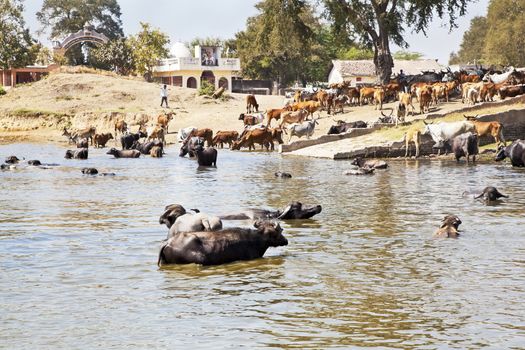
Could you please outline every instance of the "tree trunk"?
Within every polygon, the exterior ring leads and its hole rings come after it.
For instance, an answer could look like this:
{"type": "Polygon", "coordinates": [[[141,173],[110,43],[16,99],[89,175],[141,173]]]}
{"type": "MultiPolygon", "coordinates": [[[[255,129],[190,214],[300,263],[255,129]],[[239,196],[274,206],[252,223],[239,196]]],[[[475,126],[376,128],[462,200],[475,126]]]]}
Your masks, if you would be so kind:
{"type": "Polygon", "coordinates": [[[388,84],[392,73],[393,61],[389,45],[389,38],[380,24],[379,32],[378,41],[375,45],[375,49],[374,62],[376,69],[376,74],[378,75],[379,79],[382,84],[388,84]]]}

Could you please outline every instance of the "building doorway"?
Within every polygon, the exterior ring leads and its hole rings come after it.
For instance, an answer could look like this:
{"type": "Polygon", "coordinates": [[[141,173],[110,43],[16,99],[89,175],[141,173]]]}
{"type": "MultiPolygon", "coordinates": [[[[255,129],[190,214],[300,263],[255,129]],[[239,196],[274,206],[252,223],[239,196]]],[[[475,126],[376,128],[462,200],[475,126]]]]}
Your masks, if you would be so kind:
{"type": "Polygon", "coordinates": [[[192,88],[196,89],[197,87],[197,82],[195,78],[193,77],[189,77],[191,78],[188,78],[187,82],[187,86],[188,88],[192,88]]]}
{"type": "Polygon", "coordinates": [[[215,77],[212,71],[206,70],[207,71],[203,71],[201,77],[201,83],[204,81],[206,81],[212,85],[215,86],[215,77]]]}

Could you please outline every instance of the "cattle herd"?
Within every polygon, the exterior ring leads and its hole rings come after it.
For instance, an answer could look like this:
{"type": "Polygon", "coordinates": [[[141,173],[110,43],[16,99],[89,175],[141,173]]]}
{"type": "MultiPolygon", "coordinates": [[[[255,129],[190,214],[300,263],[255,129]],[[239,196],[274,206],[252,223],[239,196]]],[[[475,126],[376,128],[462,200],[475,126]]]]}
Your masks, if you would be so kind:
{"type": "MultiPolygon", "coordinates": [[[[318,123],[314,113],[324,110],[329,114],[344,110],[344,106],[371,103],[382,110],[382,104],[390,99],[397,101],[396,114],[387,122],[394,123],[403,122],[408,112],[414,113],[413,97],[419,102],[420,113],[427,111],[431,103],[436,104],[442,99],[448,101],[450,95],[456,90],[466,104],[492,100],[496,93],[501,99],[523,93],[525,78],[522,73],[513,70],[502,74],[485,74],[483,82],[480,75],[462,73],[439,76],[435,74],[407,77],[402,81],[396,80],[384,86],[355,88],[343,83],[334,85],[329,89],[309,93],[299,92],[287,98],[283,107],[259,112],[259,105],[254,95],[248,95],[246,99],[246,113],[242,113],[239,118],[243,124],[243,131],[213,131],[207,128],[188,127],[178,130],[178,139],[181,144],[179,155],[196,159],[199,166],[217,166],[217,147],[227,145],[234,151],[242,148],[255,149],[256,143],[267,150],[273,150],[276,142],[282,144],[284,135],[310,138],[318,123]]],[[[277,220],[297,220],[308,219],[321,212],[321,206],[305,207],[299,202],[292,202],[289,206],[281,210],[248,209],[241,212],[219,216],[205,214],[196,209],[187,210],[178,204],[168,205],[158,221],[167,226],[169,232],[159,251],[158,265],[193,263],[211,265],[262,257],[268,248],[287,245],[287,241],[277,220]],[[223,228],[223,220],[254,220],[254,228],[223,228]]],[[[464,121],[456,122],[425,123],[423,130],[414,126],[405,133],[406,156],[410,155],[410,142],[415,144],[415,156],[419,157],[421,135],[430,135],[434,142],[434,147],[445,152],[452,151],[457,161],[466,156],[466,162],[475,161],[479,146],[479,138],[487,135],[493,137],[498,147],[495,160],[500,161],[508,157],[513,166],[525,167],[525,142],[518,139],[507,147],[502,126],[499,122],[480,122],[476,117],[466,116],[464,121]]],[[[116,121],[113,133],[100,133],[93,127],[75,131],[62,130],[70,143],[75,143],[78,149],[66,151],[65,159],[87,159],[90,145],[96,147],[105,147],[110,140],[120,141],[120,149],[110,148],[107,154],[119,158],[137,158],[143,155],[159,158],[164,155],[165,139],[173,115],[169,113],[158,116],[156,126],[147,127],[140,123],[136,132],[130,131],[126,122],[122,120],[116,121]]],[[[388,165],[384,161],[356,159],[351,163],[358,168],[346,173],[353,175],[373,174],[375,169],[385,169],[388,165]]],[[[457,237],[461,220],[456,216],[446,216],[435,233],[435,237],[457,237]]],[[[354,128],[365,128],[367,124],[361,121],[350,123],[339,121],[328,130],[328,134],[339,134],[354,128]]],[[[476,197],[491,201],[506,197],[493,187],[488,187],[476,197]]],[[[15,156],[9,156],[1,166],[1,170],[8,170],[21,161],[15,156]]],[[[96,168],[84,168],[81,173],[89,175],[115,175],[111,173],[99,174],[96,168]]],[[[291,174],[278,172],[275,176],[282,179],[290,178],[291,174]]],[[[37,160],[29,160],[27,165],[44,166],[37,160]]]]}

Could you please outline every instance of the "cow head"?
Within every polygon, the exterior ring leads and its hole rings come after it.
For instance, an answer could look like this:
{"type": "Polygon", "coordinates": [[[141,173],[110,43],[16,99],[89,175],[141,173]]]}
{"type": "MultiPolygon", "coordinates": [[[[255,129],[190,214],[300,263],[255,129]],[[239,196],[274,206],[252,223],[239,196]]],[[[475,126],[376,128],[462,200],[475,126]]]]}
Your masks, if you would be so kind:
{"type": "Polygon", "coordinates": [[[455,215],[448,215],[443,218],[440,228],[444,228],[448,226],[448,227],[452,227],[456,230],[458,230],[460,224],[462,224],[462,221],[455,215]]]}
{"type": "Polygon", "coordinates": [[[111,148],[106,154],[110,155],[114,155],[114,157],[117,153],[118,155],[118,150],[115,148],[111,148]]]}
{"type": "Polygon", "coordinates": [[[159,220],[159,224],[165,224],[168,228],[169,230],[174,223],[178,217],[183,215],[187,213],[186,212],[185,208],[178,204],[172,204],[167,206],[166,205],[164,213],[160,216],[159,220]]]}
{"type": "Polygon", "coordinates": [[[240,150],[241,145],[241,141],[237,140],[238,141],[233,141],[231,147],[232,150],[240,150]]]}
{"type": "Polygon", "coordinates": [[[278,223],[271,221],[265,220],[267,221],[258,221],[254,222],[254,226],[261,235],[263,235],[268,245],[273,247],[284,246],[288,245],[288,241],[282,234],[282,229],[278,223]]]}
{"type": "Polygon", "coordinates": [[[506,151],[505,146],[499,146],[498,150],[495,157],[495,161],[500,161],[504,160],[507,156],[507,155],[506,151]]]}
{"type": "Polygon", "coordinates": [[[292,202],[286,207],[278,217],[278,219],[284,220],[295,219],[307,219],[312,217],[322,211],[322,206],[318,205],[310,207],[303,207],[302,203],[298,202],[292,202]]]}

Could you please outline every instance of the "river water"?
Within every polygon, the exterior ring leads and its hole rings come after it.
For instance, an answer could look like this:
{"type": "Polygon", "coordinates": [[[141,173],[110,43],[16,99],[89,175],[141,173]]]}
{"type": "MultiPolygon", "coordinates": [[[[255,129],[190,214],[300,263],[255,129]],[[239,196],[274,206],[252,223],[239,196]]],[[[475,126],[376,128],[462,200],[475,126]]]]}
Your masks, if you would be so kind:
{"type": "Polygon", "coordinates": [[[175,147],[168,148],[166,158],[115,159],[91,148],[89,161],[63,160],[64,148],[56,145],[16,144],[0,146],[1,159],[11,154],[61,165],[52,169],[24,168],[0,172],[0,348],[10,349],[177,348],[392,348],[407,349],[466,348],[519,349],[525,348],[525,200],[524,171],[511,168],[509,164],[458,165],[448,161],[391,161],[389,169],[370,176],[342,176],[342,172],[350,167],[349,162],[281,156],[277,154],[220,151],[217,169],[198,169],[196,162],[178,157],[175,147]],[[219,215],[246,207],[281,208],[292,200],[323,205],[323,212],[310,221],[282,223],[289,246],[269,249],[263,259],[212,267],[188,265],[158,269],[156,263],[159,244],[168,231],[157,222],[165,204],[175,203],[219,215]],[[432,239],[432,234],[445,214],[457,214],[463,222],[460,239],[432,239]],[[491,184],[512,198],[491,207],[461,194],[465,191],[475,191],[491,184]],[[88,166],[116,173],[115,177],[83,176],[79,169],[88,166]],[[294,175],[290,180],[275,179],[272,173],[286,170],[294,175]]]}

